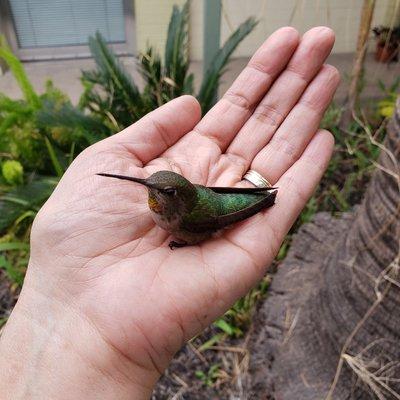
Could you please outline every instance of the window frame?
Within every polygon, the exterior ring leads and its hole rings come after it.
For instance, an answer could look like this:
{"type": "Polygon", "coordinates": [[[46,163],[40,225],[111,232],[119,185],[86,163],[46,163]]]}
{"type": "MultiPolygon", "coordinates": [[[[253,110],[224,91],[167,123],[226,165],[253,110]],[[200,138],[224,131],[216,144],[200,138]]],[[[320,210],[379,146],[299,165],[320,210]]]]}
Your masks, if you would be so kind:
{"type": "MultiPolygon", "coordinates": [[[[0,1],[0,14],[3,15],[2,22],[4,25],[4,32],[8,42],[16,56],[23,61],[42,61],[64,59],[88,58],[92,56],[88,45],[56,46],[41,47],[35,48],[20,48],[18,42],[10,5],[8,0],[0,1]]],[[[125,35],[126,41],[122,43],[111,43],[110,46],[117,55],[136,55],[136,32],[133,0],[122,0],[123,4],[125,28],[125,35]]]]}

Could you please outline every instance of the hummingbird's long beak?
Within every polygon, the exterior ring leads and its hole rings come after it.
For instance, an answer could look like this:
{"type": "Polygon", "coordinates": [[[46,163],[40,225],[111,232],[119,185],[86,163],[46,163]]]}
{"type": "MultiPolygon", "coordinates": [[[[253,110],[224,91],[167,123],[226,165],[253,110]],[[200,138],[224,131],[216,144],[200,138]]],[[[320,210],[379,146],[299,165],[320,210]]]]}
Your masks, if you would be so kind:
{"type": "Polygon", "coordinates": [[[131,177],[122,175],[103,173],[99,173],[95,175],[114,178],[122,180],[126,180],[138,183],[144,185],[148,187],[150,187],[152,186],[147,183],[146,179],[137,178],[135,177],[131,177]]]}

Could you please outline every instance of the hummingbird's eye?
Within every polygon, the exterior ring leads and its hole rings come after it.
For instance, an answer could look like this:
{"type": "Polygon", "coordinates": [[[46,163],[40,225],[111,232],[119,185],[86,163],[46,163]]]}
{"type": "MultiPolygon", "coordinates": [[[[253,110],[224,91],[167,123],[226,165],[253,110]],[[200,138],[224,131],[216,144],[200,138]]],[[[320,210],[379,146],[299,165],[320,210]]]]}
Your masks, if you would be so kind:
{"type": "Polygon", "coordinates": [[[165,188],[164,188],[163,192],[168,195],[172,196],[176,195],[177,191],[175,188],[171,187],[167,187],[165,188]]]}

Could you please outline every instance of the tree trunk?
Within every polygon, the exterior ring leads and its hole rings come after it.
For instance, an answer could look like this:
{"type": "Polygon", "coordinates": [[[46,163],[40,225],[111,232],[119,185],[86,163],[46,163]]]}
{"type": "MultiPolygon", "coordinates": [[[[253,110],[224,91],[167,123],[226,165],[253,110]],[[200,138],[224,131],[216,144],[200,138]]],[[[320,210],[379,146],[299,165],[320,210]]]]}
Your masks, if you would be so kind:
{"type": "Polygon", "coordinates": [[[296,236],[288,256],[273,280],[270,295],[261,308],[250,344],[250,354],[254,355],[250,365],[251,384],[249,398],[254,399],[298,400],[331,399],[400,399],[400,273],[399,269],[400,213],[400,185],[399,170],[400,148],[400,101],[398,101],[396,114],[391,123],[384,145],[391,153],[381,152],[379,163],[386,171],[377,169],[370,183],[363,203],[353,212],[336,219],[327,213],[317,214],[313,222],[304,226],[296,236]]]}

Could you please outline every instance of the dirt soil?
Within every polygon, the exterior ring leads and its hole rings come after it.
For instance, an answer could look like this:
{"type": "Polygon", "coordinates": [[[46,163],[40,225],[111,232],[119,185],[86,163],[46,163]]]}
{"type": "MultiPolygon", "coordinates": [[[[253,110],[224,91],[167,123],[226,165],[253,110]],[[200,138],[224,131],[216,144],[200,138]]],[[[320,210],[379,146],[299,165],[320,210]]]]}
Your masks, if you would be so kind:
{"type": "MultiPolygon", "coordinates": [[[[315,252],[327,252],[332,250],[332,246],[322,246],[324,238],[321,232],[337,235],[351,223],[351,216],[336,221],[327,213],[318,213],[311,223],[303,225],[298,234],[294,236],[294,240],[288,255],[274,278],[266,300],[258,306],[251,329],[243,339],[228,339],[222,343],[218,343],[219,347],[200,352],[195,349],[221,331],[213,327],[209,327],[176,355],[168,369],[159,381],[152,395],[152,400],[172,399],[177,400],[267,400],[296,399],[296,396],[282,397],[285,391],[279,378],[283,366],[274,366],[274,359],[291,328],[288,324],[286,312],[287,303],[280,301],[287,281],[292,281],[296,273],[296,265],[305,258],[315,257],[315,252]],[[219,372],[212,382],[206,382],[197,376],[199,370],[206,374],[213,365],[219,365],[219,372]],[[308,247],[307,243],[314,243],[313,247],[308,247]]],[[[0,319],[8,316],[17,299],[18,291],[10,284],[2,270],[0,270],[0,319]]],[[[308,284],[306,282],[299,282],[298,288],[308,284]]],[[[310,399],[317,399],[310,393],[310,399]]]]}

